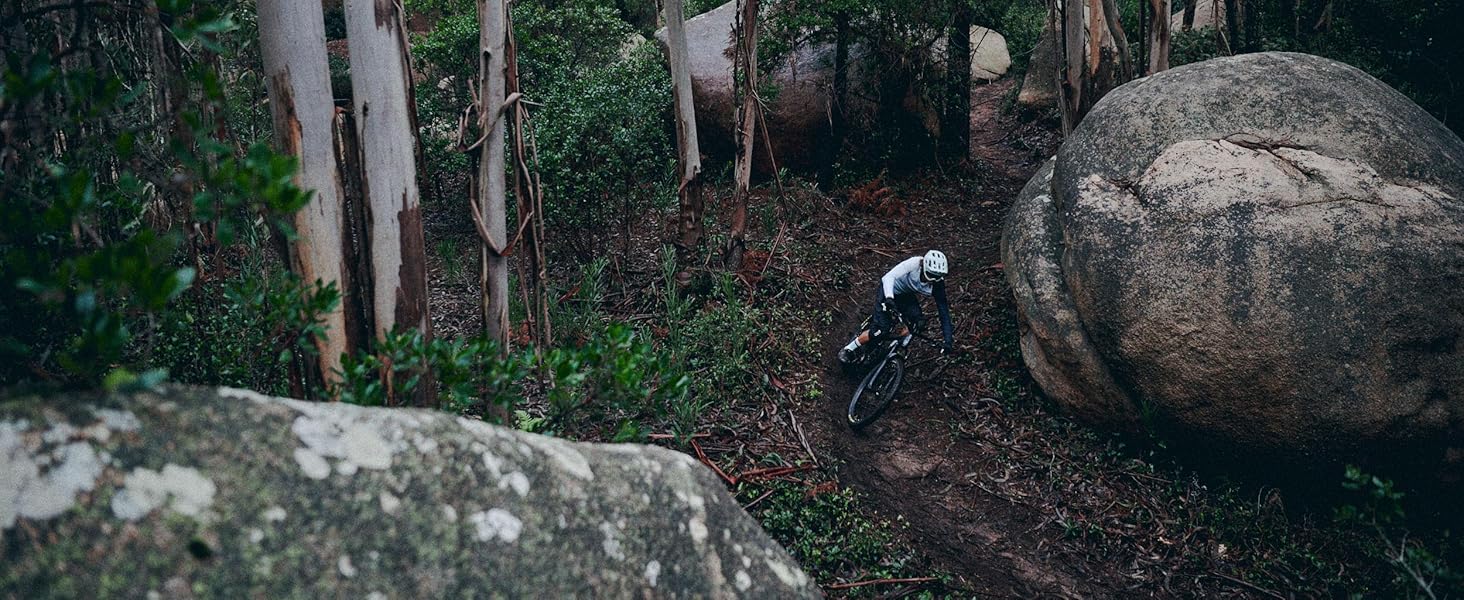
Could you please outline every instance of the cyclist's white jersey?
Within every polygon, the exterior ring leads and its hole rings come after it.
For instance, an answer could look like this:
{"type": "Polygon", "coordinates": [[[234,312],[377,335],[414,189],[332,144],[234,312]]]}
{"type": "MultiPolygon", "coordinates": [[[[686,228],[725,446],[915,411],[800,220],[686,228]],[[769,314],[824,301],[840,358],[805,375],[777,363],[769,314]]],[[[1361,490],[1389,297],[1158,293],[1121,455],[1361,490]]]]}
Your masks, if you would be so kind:
{"type": "Polygon", "coordinates": [[[931,296],[933,292],[931,284],[921,280],[922,264],[922,258],[917,256],[902,261],[885,274],[882,278],[883,291],[886,298],[893,298],[898,295],[915,292],[925,296],[931,296]]]}

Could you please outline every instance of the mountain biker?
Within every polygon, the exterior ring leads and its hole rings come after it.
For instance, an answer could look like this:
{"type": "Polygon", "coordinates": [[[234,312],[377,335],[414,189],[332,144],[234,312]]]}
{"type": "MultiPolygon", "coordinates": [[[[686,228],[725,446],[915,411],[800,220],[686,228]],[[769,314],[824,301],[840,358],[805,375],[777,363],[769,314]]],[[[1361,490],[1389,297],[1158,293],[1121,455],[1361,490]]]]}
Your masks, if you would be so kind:
{"type": "Polygon", "coordinates": [[[917,295],[930,296],[934,298],[940,317],[943,336],[942,353],[947,353],[953,348],[953,328],[950,317],[944,281],[949,269],[946,256],[939,250],[930,250],[922,256],[911,257],[899,263],[882,277],[871,327],[858,335],[837,353],[839,360],[846,364],[854,361],[861,346],[891,330],[891,313],[898,311],[906,323],[918,330],[925,320],[917,295]]]}

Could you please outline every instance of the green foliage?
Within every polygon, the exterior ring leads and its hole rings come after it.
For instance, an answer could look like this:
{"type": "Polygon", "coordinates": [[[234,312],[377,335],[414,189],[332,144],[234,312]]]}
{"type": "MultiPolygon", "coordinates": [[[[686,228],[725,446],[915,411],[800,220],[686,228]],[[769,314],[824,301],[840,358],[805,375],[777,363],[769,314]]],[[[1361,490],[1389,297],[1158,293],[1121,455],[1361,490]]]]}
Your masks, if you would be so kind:
{"type": "Polygon", "coordinates": [[[805,491],[803,486],[776,481],[768,486],[743,484],[736,492],[740,502],[748,503],[769,492],[752,512],[770,536],[781,543],[813,578],[823,584],[871,579],[925,576],[930,573],[920,571],[917,557],[911,549],[898,543],[894,533],[905,525],[899,520],[893,522],[868,516],[862,508],[860,498],[852,489],[844,488],[822,493],[805,491]]]}
{"type": "Polygon", "coordinates": [[[325,332],[321,315],[333,309],[341,299],[333,283],[327,286],[303,283],[294,275],[260,261],[229,280],[204,288],[185,298],[169,311],[167,318],[159,319],[150,349],[154,356],[143,362],[167,368],[180,382],[245,387],[276,395],[296,395],[306,392],[301,381],[291,379],[301,365],[316,354],[314,339],[325,332]]]}
{"type": "Polygon", "coordinates": [[[546,224],[565,234],[558,237],[586,256],[602,249],[610,231],[627,229],[637,224],[632,219],[653,207],[655,200],[673,198],[674,148],[665,117],[671,107],[670,77],[657,49],[650,43],[638,47],[628,59],[583,72],[578,78],[542,88],[537,95],[546,105],[533,114],[542,177],[545,184],[546,224]]]}
{"type": "Polygon", "coordinates": [[[1363,550],[1374,560],[1391,566],[1393,577],[1391,593],[1400,597],[1454,597],[1464,594],[1464,573],[1453,571],[1437,550],[1447,550],[1451,541],[1449,531],[1442,532],[1442,543],[1435,539],[1436,546],[1409,535],[1403,503],[1405,496],[1391,480],[1366,473],[1356,466],[1347,465],[1342,488],[1362,496],[1361,504],[1345,504],[1337,508],[1336,515],[1339,522],[1373,530],[1376,535],[1364,543],[1363,550]]]}
{"type": "MultiPolygon", "coordinates": [[[[193,108],[175,115],[173,135],[157,136],[154,123],[136,118],[154,89],[124,63],[54,57],[50,45],[21,38],[4,50],[5,71],[0,76],[0,111],[17,129],[7,134],[27,142],[7,145],[0,155],[8,162],[0,179],[0,220],[6,224],[0,235],[0,321],[8,324],[0,336],[0,386],[34,380],[94,386],[115,369],[117,382],[149,359],[154,340],[143,340],[142,352],[128,350],[139,328],[150,337],[171,303],[184,295],[197,275],[195,267],[177,264],[185,238],[179,228],[161,228],[156,223],[182,211],[196,227],[226,246],[257,217],[284,226],[282,217],[304,205],[309,197],[290,183],[295,161],[256,144],[242,156],[215,136],[216,117],[225,103],[221,75],[204,60],[184,71],[181,92],[199,100],[193,108]]],[[[198,53],[213,54],[225,49],[220,38],[237,24],[215,6],[194,6],[186,0],[168,0],[157,4],[170,21],[175,42],[198,53]]],[[[49,24],[37,24],[31,35],[44,35],[49,24]]]]}
{"type": "Polygon", "coordinates": [[[625,324],[614,323],[583,345],[555,348],[544,354],[543,361],[548,387],[548,430],[582,432],[595,429],[603,424],[619,423],[619,430],[614,437],[621,441],[641,441],[642,424],[662,424],[675,415],[676,406],[686,398],[690,381],[677,367],[670,356],[657,350],[640,332],[625,324]]]}
{"type": "Polygon", "coordinates": [[[342,402],[371,406],[403,404],[426,378],[435,382],[443,409],[462,414],[473,414],[493,421],[497,415],[492,407],[510,407],[523,394],[519,386],[533,364],[532,353],[504,355],[493,340],[483,338],[426,340],[418,329],[396,330],[377,343],[376,351],[344,356],[337,391],[342,402]]]}
{"type": "MultiPolygon", "coordinates": [[[[522,90],[531,106],[534,137],[545,194],[546,223],[571,250],[585,257],[601,250],[609,232],[629,226],[631,218],[649,208],[652,201],[668,197],[674,156],[667,118],[671,104],[669,74],[654,43],[643,44],[623,59],[620,48],[635,31],[613,6],[587,0],[532,0],[515,3],[512,7],[522,90]]],[[[467,89],[476,82],[478,37],[477,18],[472,3],[449,0],[423,0],[409,4],[411,10],[442,12],[434,30],[414,42],[413,52],[428,80],[416,88],[427,162],[440,173],[467,173],[467,157],[451,149],[460,111],[472,101],[467,89]]]]}
{"type": "MultiPolygon", "coordinates": [[[[1025,73],[1033,51],[1039,40],[1047,19],[1047,8],[1040,2],[1010,1],[1005,3],[1005,9],[999,13],[994,12],[989,26],[1005,36],[1012,61],[1012,71],[1014,75],[1025,73]]],[[[978,19],[978,24],[987,24],[978,19]]],[[[999,6],[1003,3],[992,3],[999,6]]]]}

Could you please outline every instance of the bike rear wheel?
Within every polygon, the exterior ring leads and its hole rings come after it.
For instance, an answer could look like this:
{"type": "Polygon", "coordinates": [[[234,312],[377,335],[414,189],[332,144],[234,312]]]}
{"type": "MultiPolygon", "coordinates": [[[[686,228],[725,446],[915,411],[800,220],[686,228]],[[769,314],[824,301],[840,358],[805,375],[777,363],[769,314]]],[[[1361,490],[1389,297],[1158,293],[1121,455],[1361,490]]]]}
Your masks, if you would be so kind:
{"type": "Polygon", "coordinates": [[[869,371],[854,393],[847,415],[850,426],[854,429],[860,429],[877,419],[889,406],[897,393],[903,378],[903,359],[897,355],[886,359],[869,371]]]}

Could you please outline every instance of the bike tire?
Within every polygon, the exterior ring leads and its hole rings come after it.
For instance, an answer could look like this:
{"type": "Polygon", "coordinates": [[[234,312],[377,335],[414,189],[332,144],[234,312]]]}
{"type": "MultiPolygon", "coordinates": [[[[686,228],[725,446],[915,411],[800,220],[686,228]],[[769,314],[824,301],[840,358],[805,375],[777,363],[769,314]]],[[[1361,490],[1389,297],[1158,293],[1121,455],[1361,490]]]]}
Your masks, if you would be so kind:
{"type": "Polygon", "coordinates": [[[903,380],[903,359],[897,355],[886,359],[869,371],[856,390],[849,406],[847,416],[850,427],[859,430],[876,420],[891,404],[903,380]]]}

